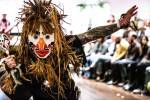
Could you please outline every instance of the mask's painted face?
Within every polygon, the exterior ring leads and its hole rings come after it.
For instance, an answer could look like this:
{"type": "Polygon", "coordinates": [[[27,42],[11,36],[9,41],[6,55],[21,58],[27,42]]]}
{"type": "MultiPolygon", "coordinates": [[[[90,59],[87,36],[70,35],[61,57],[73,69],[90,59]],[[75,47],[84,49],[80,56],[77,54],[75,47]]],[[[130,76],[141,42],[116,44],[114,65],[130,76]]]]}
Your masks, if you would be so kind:
{"type": "Polygon", "coordinates": [[[54,43],[54,33],[50,34],[45,33],[43,30],[42,26],[41,25],[39,31],[37,31],[32,35],[30,35],[28,36],[29,42],[31,45],[31,47],[36,56],[40,58],[47,58],[50,54],[52,51],[54,43]]]}

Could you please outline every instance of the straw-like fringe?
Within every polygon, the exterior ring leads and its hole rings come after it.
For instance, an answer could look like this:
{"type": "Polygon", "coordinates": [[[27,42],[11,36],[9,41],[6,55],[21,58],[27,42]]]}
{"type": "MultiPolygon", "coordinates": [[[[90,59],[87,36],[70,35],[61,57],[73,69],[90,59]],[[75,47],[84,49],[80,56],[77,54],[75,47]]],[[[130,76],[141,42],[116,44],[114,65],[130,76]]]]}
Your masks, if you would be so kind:
{"type": "Polygon", "coordinates": [[[28,65],[27,73],[29,70],[29,73],[34,75],[37,79],[40,78],[42,78],[48,80],[50,86],[51,85],[56,85],[58,88],[58,100],[59,100],[59,96],[64,96],[63,93],[64,90],[63,89],[65,84],[63,84],[63,81],[68,81],[69,83],[70,77],[68,67],[69,64],[78,65],[76,64],[80,62],[79,61],[76,55],[76,54],[68,44],[68,43],[66,40],[60,24],[61,16],[58,12],[55,5],[51,4],[51,1],[50,2],[46,2],[46,0],[37,0],[39,1],[34,0],[32,3],[30,0],[27,2],[24,3],[26,4],[24,9],[22,9],[21,16],[25,15],[26,16],[24,22],[23,28],[21,36],[21,42],[19,50],[19,58],[21,59],[21,63],[25,65],[27,67],[28,65]],[[53,51],[49,57],[48,58],[47,57],[45,62],[43,62],[40,60],[37,61],[33,63],[31,63],[32,58],[30,57],[29,52],[28,39],[28,35],[30,34],[34,34],[37,28],[38,30],[41,24],[45,32],[46,33],[50,33],[48,34],[54,33],[54,47],[53,51]],[[64,72],[67,72],[68,74],[68,80],[62,80],[64,72]]]}
{"type": "Polygon", "coordinates": [[[39,78],[43,78],[49,82],[49,85],[53,85],[55,81],[56,83],[58,80],[57,74],[56,74],[54,69],[53,68],[50,64],[46,64],[43,62],[39,60],[37,62],[33,62],[29,67],[29,71],[28,69],[29,74],[31,74],[38,78],[39,76],[39,78]]]}
{"type": "Polygon", "coordinates": [[[37,79],[40,78],[41,78],[48,81],[48,86],[50,87],[54,85],[58,85],[56,86],[60,88],[59,90],[60,94],[59,95],[63,96],[64,91],[63,90],[63,84],[60,80],[59,82],[59,78],[56,73],[52,66],[50,64],[46,64],[43,62],[39,60],[37,62],[33,63],[29,66],[29,71],[28,69],[29,74],[30,74],[34,75],[37,79]],[[55,83],[59,83],[59,85],[57,84],[55,83]]]}
{"type": "Polygon", "coordinates": [[[14,93],[15,89],[14,84],[12,83],[14,83],[12,78],[9,74],[5,79],[5,80],[2,81],[2,87],[1,87],[3,91],[4,91],[10,94],[14,93]]]}

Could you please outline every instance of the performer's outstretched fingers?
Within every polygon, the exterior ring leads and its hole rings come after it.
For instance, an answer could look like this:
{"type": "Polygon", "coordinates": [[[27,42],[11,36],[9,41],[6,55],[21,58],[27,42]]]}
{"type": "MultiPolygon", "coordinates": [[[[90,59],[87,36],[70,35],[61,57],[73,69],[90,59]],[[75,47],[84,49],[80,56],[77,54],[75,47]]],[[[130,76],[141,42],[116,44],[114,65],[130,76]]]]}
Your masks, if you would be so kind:
{"type": "Polygon", "coordinates": [[[137,14],[137,9],[139,8],[135,5],[129,9],[126,13],[122,14],[120,19],[119,22],[121,27],[125,27],[124,28],[129,26],[130,21],[133,16],[137,14]]]}
{"type": "Polygon", "coordinates": [[[136,6],[133,10],[132,14],[135,15],[137,12],[138,7],[136,6]]]}
{"type": "Polygon", "coordinates": [[[126,14],[130,15],[131,17],[135,15],[137,12],[138,7],[136,5],[134,6],[130,9],[128,10],[126,14]]]}
{"type": "Polygon", "coordinates": [[[138,8],[135,4],[134,6],[130,8],[127,12],[128,13],[132,13],[138,9],[138,8]]]}
{"type": "Polygon", "coordinates": [[[137,11],[133,13],[132,16],[136,15],[137,13],[137,11]]]}

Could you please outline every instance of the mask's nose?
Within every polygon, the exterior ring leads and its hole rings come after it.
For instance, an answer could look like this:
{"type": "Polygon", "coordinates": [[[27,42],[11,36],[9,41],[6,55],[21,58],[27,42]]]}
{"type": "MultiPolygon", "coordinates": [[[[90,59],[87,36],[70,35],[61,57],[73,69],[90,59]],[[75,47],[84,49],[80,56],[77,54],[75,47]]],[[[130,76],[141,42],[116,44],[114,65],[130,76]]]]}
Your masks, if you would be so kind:
{"type": "Polygon", "coordinates": [[[40,38],[37,44],[37,45],[39,49],[40,50],[44,50],[45,48],[46,43],[45,42],[43,38],[40,38]]]}

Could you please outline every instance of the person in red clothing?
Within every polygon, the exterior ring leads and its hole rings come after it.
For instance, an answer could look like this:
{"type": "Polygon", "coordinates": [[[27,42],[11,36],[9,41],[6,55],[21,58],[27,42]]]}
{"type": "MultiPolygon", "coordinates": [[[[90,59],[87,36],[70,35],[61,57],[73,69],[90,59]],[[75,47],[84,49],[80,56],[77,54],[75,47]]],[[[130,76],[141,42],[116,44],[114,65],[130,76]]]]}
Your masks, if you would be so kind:
{"type": "Polygon", "coordinates": [[[8,33],[9,31],[10,22],[7,20],[7,14],[2,14],[2,19],[0,21],[0,33],[8,33]]]}

